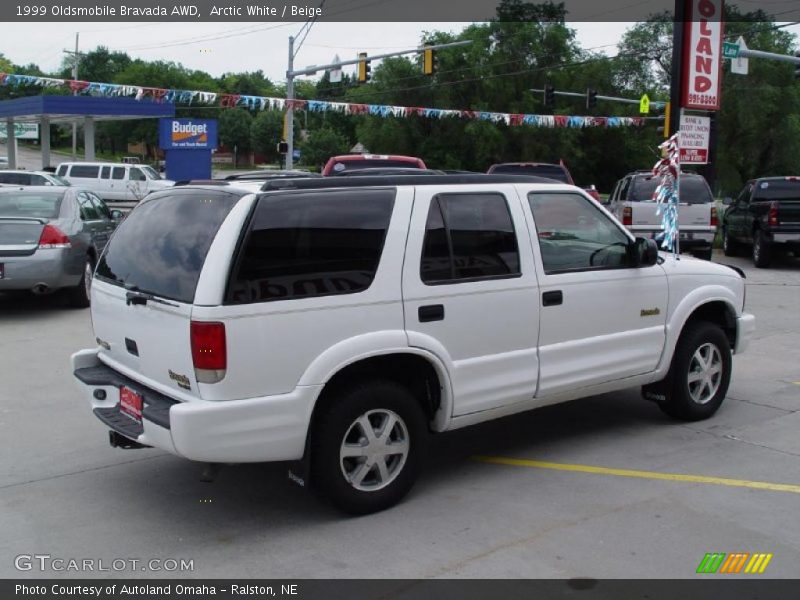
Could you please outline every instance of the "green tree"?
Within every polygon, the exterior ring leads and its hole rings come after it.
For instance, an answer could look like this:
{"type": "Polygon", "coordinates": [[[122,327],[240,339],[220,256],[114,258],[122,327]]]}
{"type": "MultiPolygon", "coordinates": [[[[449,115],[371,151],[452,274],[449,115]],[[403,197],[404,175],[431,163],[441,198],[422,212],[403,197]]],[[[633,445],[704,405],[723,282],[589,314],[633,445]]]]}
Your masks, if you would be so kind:
{"type": "Polygon", "coordinates": [[[264,155],[269,162],[277,162],[280,157],[277,151],[277,144],[281,141],[283,130],[283,113],[271,111],[265,111],[257,115],[253,121],[251,127],[251,134],[252,146],[256,153],[264,155]]]}
{"type": "Polygon", "coordinates": [[[331,156],[347,153],[349,149],[350,145],[348,141],[344,136],[330,128],[322,128],[313,131],[309,134],[308,139],[300,143],[301,157],[301,162],[305,165],[318,167],[322,167],[331,156]]]}
{"type": "Polygon", "coordinates": [[[236,108],[234,109],[223,110],[219,118],[219,139],[221,144],[234,151],[235,159],[235,167],[238,163],[238,157],[249,152],[251,145],[251,127],[253,122],[253,118],[251,114],[245,110],[236,108]]]}

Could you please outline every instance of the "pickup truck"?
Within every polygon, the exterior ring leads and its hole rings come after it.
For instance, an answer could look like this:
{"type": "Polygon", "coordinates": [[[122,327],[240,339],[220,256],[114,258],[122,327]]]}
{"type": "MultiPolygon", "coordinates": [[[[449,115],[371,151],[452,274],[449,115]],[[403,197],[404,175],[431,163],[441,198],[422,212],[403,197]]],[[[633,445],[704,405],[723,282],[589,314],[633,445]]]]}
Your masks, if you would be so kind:
{"type": "Polygon", "coordinates": [[[735,200],[727,197],[722,203],[727,206],[722,222],[723,248],[726,255],[733,256],[740,254],[747,246],[751,247],[753,262],[757,268],[769,267],[774,252],[780,249],[792,251],[796,256],[800,253],[800,177],[790,176],[754,179],[748,182],[735,200]]]}
{"type": "MultiPolygon", "coordinates": [[[[710,260],[712,253],[712,247],[718,224],[717,211],[710,188],[702,176],[691,173],[682,173],[680,180],[680,199],[678,212],[679,230],[679,247],[681,251],[690,250],[695,257],[710,260]]],[[[636,236],[655,238],[662,233],[662,217],[657,214],[658,205],[652,197],[660,180],[649,171],[638,171],[627,175],[617,183],[609,199],[609,210],[636,236]]]]}
{"type": "Polygon", "coordinates": [[[72,355],[72,370],[82,398],[118,449],[151,446],[193,461],[215,464],[291,460],[292,480],[315,488],[345,512],[366,513],[390,507],[409,491],[424,461],[428,436],[557,403],[634,387],[673,418],[692,421],[711,417],[724,401],[733,368],[732,355],[743,351],[754,331],[755,318],[746,312],[742,272],[708,261],[680,260],[658,251],[653,239],[636,238],[582,190],[544,178],[480,174],[462,175],[331,177],[273,180],[256,193],[232,180],[225,185],[178,186],[149,195],[120,225],[99,260],[90,289],[94,346],[72,355]]]}

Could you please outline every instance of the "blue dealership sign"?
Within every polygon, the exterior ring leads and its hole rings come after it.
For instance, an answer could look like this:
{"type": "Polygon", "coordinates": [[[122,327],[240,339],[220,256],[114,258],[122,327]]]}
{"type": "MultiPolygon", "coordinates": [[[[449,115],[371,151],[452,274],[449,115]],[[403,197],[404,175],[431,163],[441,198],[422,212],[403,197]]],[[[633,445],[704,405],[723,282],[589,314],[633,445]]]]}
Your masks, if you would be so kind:
{"type": "Polygon", "coordinates": [[[160,121],[159,134],[159,140],[160,148],[164,150],[211,150],[217,147],[217,120],[184,118],[186,119],[171,119],[167,118],[160,121]]]}

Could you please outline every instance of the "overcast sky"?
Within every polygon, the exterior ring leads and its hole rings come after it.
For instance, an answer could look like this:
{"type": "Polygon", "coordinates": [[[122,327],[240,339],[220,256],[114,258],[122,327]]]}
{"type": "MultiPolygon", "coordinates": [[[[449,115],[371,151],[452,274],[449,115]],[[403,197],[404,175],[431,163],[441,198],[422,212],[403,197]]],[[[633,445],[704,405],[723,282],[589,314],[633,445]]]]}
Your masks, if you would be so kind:
{"type": "MultiPolygon", "coordinates": [[[[60,67],[64,49],[74,49],[76,32],[80,32],[80,49],[86,51],[101,45],[147,60],[172,60],[192,69],[201,69],[217,77],[223,73],[262,70],[274,82],[284,81],[287,66],[288,36],[296,34],[302,25],[298,23],[98,23],[7,23],[0,40],[0,52],[16,64],[36,63],[46,72],[60,67]]],[[[466,23],[316,23],[296,57],[295,68],[331,63],[337,53],[341,60],[356,58],[359,51],[377,54],[416,47],[424,31],[461,31],[466,23]]],[[[567,24],[576,30],[578,39],[583,48],[615,55],[617,43],[631,23],[614,22],[606,23],[577,22],[567,24]]],[[[785,29],[796,34],[800,33],[800,26],[795,25],[785,29]]],[[[136,82],[145,87],[149,82],[136,82]]]]}
{"type": "MultiPolygon", "coordinates": [[[[193,69],[201,69],[215,76],[230,72],[263,70],[272,81],[283,81],[287,67],[288,37],[297,33],[302,23],[151,23],[147,24],[123,23],[74,23],[6,24],[0,43],[0,52],[16,64],[36,63],[45,71],[56,70],[64,57],[63,49],[75,49],[75,32],[80,32],[79,48],[86,51],[101,45],[147,60],[173,60],[193,69]]],[[[466,24],[462,23],[316,23],[296,57],[295,68],[331,63],[337,53],[342,60],[356,58],[359,51],[377,54],[416,47],[424,31],[461,31],[466,24]]],[[[597,48],[611,55],[617,52],[615,46],[630,23],[589,23],[581,22],[569,25],[578,31],[578,38],[583,48],[597,48]]]]}

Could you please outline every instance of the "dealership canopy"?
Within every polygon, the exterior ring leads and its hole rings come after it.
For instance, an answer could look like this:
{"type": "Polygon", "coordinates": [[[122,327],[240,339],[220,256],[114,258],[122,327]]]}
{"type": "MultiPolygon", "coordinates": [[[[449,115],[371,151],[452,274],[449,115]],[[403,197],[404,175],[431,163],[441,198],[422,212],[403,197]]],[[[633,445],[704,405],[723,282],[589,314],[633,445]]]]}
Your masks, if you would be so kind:
{"type": "MultiPolygon", "coordinates": [[[[50,167],[50,146],[49,125],[55,123],[66,123],[79,122],[83,123],[85,145],[84,158],[91,161],[95,159],[94,126],[95,121],[171,117],[175,116],[175,104],[166,102],[140,101],[129,98],[106,98],[75,96],[48,95],[42,96],[24,97],[10,100],[0,101],[0,119],[5,119],[9,139],[14,139],[14,123],[39,123],[41,134],[42,168],[50,167]]],[[[16,168],[16,153],[14,144],[8,144],[8,161],[11,168],[16,168]]]]}

